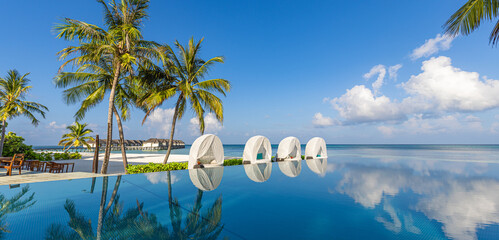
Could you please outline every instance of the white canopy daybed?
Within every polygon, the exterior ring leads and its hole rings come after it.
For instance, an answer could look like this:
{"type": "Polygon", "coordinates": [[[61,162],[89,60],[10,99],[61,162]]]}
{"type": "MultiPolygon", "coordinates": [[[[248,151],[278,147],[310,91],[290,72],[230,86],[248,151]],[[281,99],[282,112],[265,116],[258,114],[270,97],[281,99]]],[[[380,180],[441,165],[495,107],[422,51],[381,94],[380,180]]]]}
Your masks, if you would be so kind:
{"type": "Polygon", "coordinates": [[[272,151],[270,141],[266,137],[262,136],[254,136],[249,139],[246,143],[243,154],[243,163],[249,163],[254,164],[252,163],[270,162],[271,160],[272,151]]]}
{"type": "Polygon", "coordinates": [[[325,158],[327,158],[327,151],[326,144],[324,139],[319,137],[315,137],[311,139],[310,139],[307,144],[305,150],[305,159],[311,159],[320,157],[325,158]]]}
{"type": "Polygon", "coordinates": [[[279,169],[280,169],[282,173],[289,177],[295,177],[299,175],[301,171],[301,160],[285,160],[287,161],[282,161],[278,162],[279,169]]]}
{"type": "Polygon", "coordinates": [[[272,167],[272,163],[270,162],[264,162],[266,163],[261,163],[247,164],[243,165],[246,173],[247,175],[252,181],[257,182],[264,182],[270,178],[272,167]]]}
{"type": "Polygon", "coordinates": [[[279,144],[276,156],[276,160],[278,161],[287,160],[301,159],[301,146],[299,140],[295,137],[288,137],[284,139],[279,143],[279,144]]]}
{"type": "Polygon", "coordinates": [[[210,191],[216,189],[219,185],[222,179],[223,173],[223,166],[221,167],[199,168],[193,169],[189,169],[189,176],[193,184],[199,189],[203,191],[210,191]]]}
{"type": "Polygon", "coordinates": [[[222,143],[220,139],[216,136],[212,134],[207,134],[201,136],[195,140],[191,147],[189,155],[188,169],[208,167],[219,166],[223,165],[224,159],[224,152],[222,143]]]}
{"type": "Polygon", "coordinates": [[[327,167],[327,158],[313,158],[315,159],[310,159],[306,160],[307,166],[315,173],[321,176],[325,176],[326,171],[327,167]]]}

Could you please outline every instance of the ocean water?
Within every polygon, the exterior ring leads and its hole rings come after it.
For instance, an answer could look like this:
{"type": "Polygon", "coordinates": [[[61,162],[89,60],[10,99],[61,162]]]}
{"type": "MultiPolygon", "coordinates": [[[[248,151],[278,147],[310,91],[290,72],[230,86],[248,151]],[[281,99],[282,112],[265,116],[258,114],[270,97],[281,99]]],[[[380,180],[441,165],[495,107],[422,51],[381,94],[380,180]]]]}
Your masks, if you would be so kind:
{"type": "MultiPolygon", "coordinates": [[[[249,165],[117,176],[0,186],[0,204],[9,211],[0,211],[0,239],[117,239],[121,237],[129,239],[373,239],[455,239],[460,240],[499,239],[499,147],[495,145],[328,145],[328,158],[249,165]]],[[[241,155],[243,147],[239,145],[226,145],[226,155],[241,155]]]]}

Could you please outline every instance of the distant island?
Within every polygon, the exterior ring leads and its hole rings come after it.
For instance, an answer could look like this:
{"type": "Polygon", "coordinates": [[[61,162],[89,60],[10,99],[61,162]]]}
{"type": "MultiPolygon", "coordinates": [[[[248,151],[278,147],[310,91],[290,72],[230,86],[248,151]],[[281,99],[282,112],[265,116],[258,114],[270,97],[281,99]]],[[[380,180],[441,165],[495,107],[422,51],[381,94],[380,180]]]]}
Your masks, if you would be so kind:
{"type": "MultiPolygon", "coordinates": [[[[125,140],[124,143],[126,150],[167,150],[168,146],[170,140],[168,139],[150,138],[146,140],[125,140]]],[[[185,148],[185,143],[181,140],[173,140],[172,149],[178,149],[185,148]]],[[[111,140],[111,149],[116,151],[120,150],[120,140],[111,140]]],[[[105,148],[106,144],[106,139],[99,139],[99,148],[105,148]]],[[[88,142],[91,147],[91,149],[95,149],[96,145],[96,141],[90,140],[88,142]]]]}

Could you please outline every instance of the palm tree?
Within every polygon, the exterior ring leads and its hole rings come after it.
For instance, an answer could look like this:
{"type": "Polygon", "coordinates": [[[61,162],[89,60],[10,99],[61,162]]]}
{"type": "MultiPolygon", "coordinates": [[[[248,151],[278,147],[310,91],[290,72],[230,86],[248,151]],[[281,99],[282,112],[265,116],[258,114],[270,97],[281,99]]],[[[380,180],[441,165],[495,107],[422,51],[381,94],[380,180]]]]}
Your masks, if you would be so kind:
{"type": "Polygon", "coordinates": [[[88,148],[92,147],[87,143],[87,141],[94,140],[94,138],[88,135],[94,132],[90,129],[85,128],[89,125],[85,123],[83,124],[78,123],[80,122],[75,122],[74,124],[67,127],[66,127],[70,132],[62,135],[62,139],[59,143],[58,145],[63,146],[64,146],[63,150],[68,149],[69,149],[74,146],[75,147],[84,146],[88,148]]]}
{"type": "MultiPolygon", "coordinates": [[[[468,0],[463,6],[450,17],[444,25],[445,31],[446,33],[454,36],[460,33],[464,35],[468,35],[479,27],[482,21],[485,20],[493,21],[499,17],[499,0],[468,0]]],[[[489,40],[489,44],[496,45],[499,41],[499,19],[497,19],[497,22],[490,35],[489,40]]]]}
{"type": "MultiPolygon", "coordinates": [[[[74,72],[62,72],[57,75],[55,79],[55,86],[63,88],[67,88],[63,93],[63,97],[67,104],[73,104],[81,101],[81,106],[74,116],[76,120],[80,120],[84,118],[87,111],[94,107],[103,101],[106,93],[110,91],[112,86],[113,76],[112,61],[102,57],[98,62],[85,64],[81,66],[74,72]]],[[[126,151],[124,144],[125,139],[121,120],[126,121],[130,116],[130,108],[134,106],[141,108],[135,104],[139,95],[142,90],[137,79],[127,74],[121,74],[119,83],[116,87],[115,101],[113,111],[117,121],[119,133],[122,156],[124,168],[126,173],[127,160],[126,151]]]]}
{"type": "Polygon", "coordinates": [[[104,17],[106,29],[77,20],[67,18],[59,25],[55,28],[58,33],[57,37],[70,41],[77,39],[79,44],[78,46],[71,46],[64,49],[58,53],[61,59],[65,61],[58,71],[62,71],[66,65],[71,64],[78,66],[98,62],[103,58],[111,59],[113,73],[113,77],[109,94],[109,103],[107,119],[107,134],[105,154],[101,170],[102,175],[106,173],[109,161],[112,136],[112,128],[114,109],[116,91],[121,75],[127,72],[132,72],[135,65],[139,63],[149,62],[153,58],[160,58],[163,56],[156,51],[157,44],[153,42],[143,40],[140,27],[143,21],[147,16],[146,11],[150,0],[123,0],[118,2],[110,0],[108,5],[102,0],[97,0],[103,6],[104,12],[104,17]]]}
{"type": "Polygon", "coordinates": [[[156,108],[160,106],[167,100],[175,96],[177,97],[171,129],[168,150],[163,163],[167,163],[171,151],[176,122],[177,120],[182,118],[187,104],[193,109],[199,121],[201,135],[205,129],[204,117],[206,109],[211,112],[213,112],[219,121],[223,122],[223,107],[221,99],[211,92],[218,92],[225,96],[231,87],[229,81],[224,79],[217,79],[203,80],[206,76],[210,67],[217,63],[223,63],[223,57],[215,57],[205,61],[198,56],[203,38],[195,44],[192,37],[189,42],[188,46],[184,47],[178,41],[174,42],[179,51],[179,57],[167,46],[164,47],[167,57],[162,68],[156,68],[151,71],[143,73],[144,81],[154,82],[155,86],[141,101],[148,109],[146,115],[143,120],[143,124],[147,118],[156,108]]]}
{"type": "Polygon", "coordinates": [[[2,156],[4,142],[7,123],[6,121],[22,115],[31,120],[32,124],[36,126],[39,124],[39,120],[33,115],[36,113],[40,114],[45,119],[45,111],[49,111],[47,107],[41,104],[34,102],[25,100],[27,95],[32,87],[28,85],[30,81],[27,77],[29,73],[22,75],[16,70],[10,70],[5,78],[0,78],[0,118],[2,125],[2,131],[0,143],[0,156],[2,156]]]}

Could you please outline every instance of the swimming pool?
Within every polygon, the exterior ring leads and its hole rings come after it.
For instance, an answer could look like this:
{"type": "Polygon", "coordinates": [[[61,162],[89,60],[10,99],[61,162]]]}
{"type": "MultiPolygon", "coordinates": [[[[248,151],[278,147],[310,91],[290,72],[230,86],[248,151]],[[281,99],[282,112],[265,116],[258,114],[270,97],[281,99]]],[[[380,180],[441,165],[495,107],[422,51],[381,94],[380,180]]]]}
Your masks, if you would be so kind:
{"type": "Polygon", "coordinates": [[[0,202],[4,205],[8,199],[19,198],[6,210],[0,210],[0,239],[124,239],[176,239],[187,236],[202,239],[320,239],[499,239],[499,165],[491,154],[465,152],[414,154],[397,154],[381,149],[365,149],[355,154],[330,155],[329,159],[321,159],[208,169],[202,169],[84,179],[4,186],[0,186],[0,192],[4,197],[0,202]]]}

